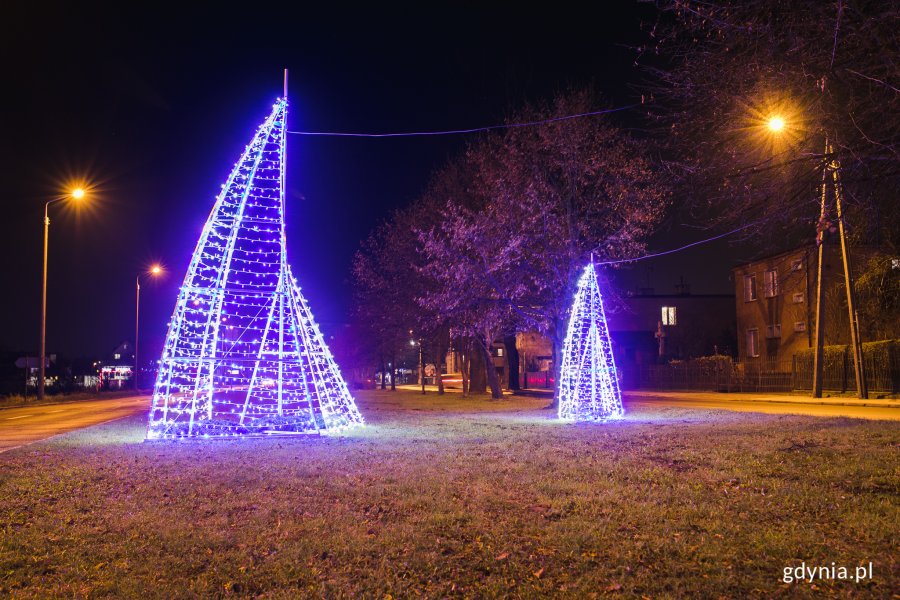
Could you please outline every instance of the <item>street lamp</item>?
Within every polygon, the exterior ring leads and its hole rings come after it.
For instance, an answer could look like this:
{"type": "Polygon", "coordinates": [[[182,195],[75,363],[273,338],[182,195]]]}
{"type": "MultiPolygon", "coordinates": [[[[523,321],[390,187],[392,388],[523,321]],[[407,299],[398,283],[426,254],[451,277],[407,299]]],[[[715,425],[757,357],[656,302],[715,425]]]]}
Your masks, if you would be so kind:
{"type": "Polygon", "coordinates": [[[140,280],[142,276],[156,276],[162,273],[163,269],[160,265],[155,264],[147,271],[143,273],[139,273],[136,277],[136,301],[135,324],[134,361],[134,370],[133,374],[134,384],[134,388],[136,392],[139,390],[138,384],[139,370],[138,342],[139,334],[139,315],[140,293],[140,280]]]}
{"type": "Polygon", "coordinates": [[[44,218],[43,259],[42,290],[41,325],[39,356],[38,399],[43,400],[45,396],[46,342],[46,324],[47,290],[48,254],[49,216],[49,205],[60,200],[71,199],[78,201],[83,199],[86,193],[83,187],[76,187],[64,195],[50,200],[45,203],[44,218]]]}
{"type": "Polygon", "coordinates": [[[767,124],[769,128],[772,132],[779,132],[783,130],[785,126],[785,121],[781,116],[775,115],[769,119],[767,124]]]}
{"type": "MultiPolygon", "coordinates": [[[[419,351],[419,378],[423,396],[426,393],[425,388],[425,370],[423,350],[422,339],[410,339],[410,346],[414,347],[418,345],[419,351]]],[[[410,330],[410,334],[412,334],[412,330],[410,330]]]]}

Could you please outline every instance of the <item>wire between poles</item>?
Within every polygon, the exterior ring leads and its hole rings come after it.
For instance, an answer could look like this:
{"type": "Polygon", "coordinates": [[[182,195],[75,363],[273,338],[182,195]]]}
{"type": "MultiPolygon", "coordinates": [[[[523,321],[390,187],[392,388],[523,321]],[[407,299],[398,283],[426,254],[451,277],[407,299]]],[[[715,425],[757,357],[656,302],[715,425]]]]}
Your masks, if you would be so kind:
{"type": "Polygon", "coordinates": [[[758,224],[760,222],[753,222],[727,232],[705,239],[690,243],[681,247],[665,251],[645,255],[633,258],[612,260],[608,261],[597,262],[594,264],[598,266],[607,265],[611,265],[627,263],[659,257],[675,253],[728,236],[758,224]]]}
{"type": "Polygon", "coordinates": [[[286,132],[294,135],[340,137],[377,138],[437,136],[466,134],[490,131],[543,125],[557,122],[618,112],[637,107],[638,103],[621,107],[563,116],[537,121],[496,125],[475,128],[434,131],[406,132],[378,133],[336,132],[292,131],[286,132]]]}

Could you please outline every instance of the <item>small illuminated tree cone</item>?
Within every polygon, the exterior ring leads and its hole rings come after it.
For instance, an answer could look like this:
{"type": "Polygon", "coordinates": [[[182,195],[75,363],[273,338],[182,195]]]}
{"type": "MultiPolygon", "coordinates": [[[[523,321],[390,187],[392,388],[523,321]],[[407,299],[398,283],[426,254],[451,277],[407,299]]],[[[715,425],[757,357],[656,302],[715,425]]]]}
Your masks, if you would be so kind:
{"type": "Polygon", "coordinates": [[[558,402],[560,419],[578,422],[601,422],[622,417],[624,413],[608,328],[594,266],[592,261],[585,268],[578,282],[562,353],[558,402]]]}
{"type": "Polygon", "coordinates": [[[149,417],[147,439],[165,439],[329,432],[364,423],[362,418],[289,267],[286,254],[284,208],[286,99],[280,99],[254,136],[224,184],[199,239],[177,299],[163,349],[149,417]]]}

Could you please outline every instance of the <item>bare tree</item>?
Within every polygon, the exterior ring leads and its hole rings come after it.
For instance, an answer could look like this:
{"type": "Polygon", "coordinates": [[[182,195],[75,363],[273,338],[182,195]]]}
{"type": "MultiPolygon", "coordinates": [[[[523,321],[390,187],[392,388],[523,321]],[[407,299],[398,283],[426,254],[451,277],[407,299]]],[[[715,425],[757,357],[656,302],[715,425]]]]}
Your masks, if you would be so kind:
{"type": "Polygon", "coordinates": [[[601,101],[587,88],[559,94],[551,102],[526,108],[513,117],[518,121],[555,120],[541,127],[508,129],[503,135],[489,138],[478,152],[469,152],[478,169],[477,185],[489,200],[485,213],[519,262],[510,265],[506,281],[497,287],[516,307],[516,315],[526,324],[548,333],[553,341],[554,373],[556,381],[571,299],[580,270],[592,255],[598,260],[632,258],[644,250],[646,240],[660,222],[670,201],[667,183],[652,159],[647,146],[615,127],[603,116],[571,120],[565,116],[595,110],[601,101]]]}
{"type": "Polygon", "coordinates": [[[659,0],[657,20],[647,25],[647,44],[639,48],[639,61],[650,76],[644,96],[648,117],[659,126],[673,175],[684,185],[684,196],[702,219],[712,225],[750,225],[743,234],[771,251],[815,239],[819,216],[824,165],[839,165],[846,198],[847,220],[858,237],[881,242],[897,233],[879,226],[874,214],[892,209],[896,221],[895,191],[900,177],[900,11],[896,3],[862,0],[794,0],[659,0]]]}

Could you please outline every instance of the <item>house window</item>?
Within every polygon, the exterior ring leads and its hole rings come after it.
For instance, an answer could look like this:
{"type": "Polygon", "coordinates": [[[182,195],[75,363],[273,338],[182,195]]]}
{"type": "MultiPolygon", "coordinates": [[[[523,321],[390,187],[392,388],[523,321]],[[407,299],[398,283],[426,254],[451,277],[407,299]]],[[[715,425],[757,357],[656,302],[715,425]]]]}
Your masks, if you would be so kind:
{"type": "Polygon", "coordinates": [[[758,329],[752,328],[754,329],[748,329],[746,334],[747,352],[748,357],[759,357],[758,333],[758,329]]]}
{"type": "Polygon", "coordinates": [[[777,269],[773,269],[765,271],[765,297],[774,297],[779,294],[778,283],[777,269]]]}
{"type": "Polygon", "coordinates": [[[496,349],[496,356],[499,357],[503,357],[504,355],[504,349],[499,347],[497,348],[496,349]]]}
{"type": "Polygon", "coordinates": [[[776,324],[774,325],[768,325],[766,329],[766,337],[771,339],[772,338],[781,338],[781,324],[776,324]]]}
{"type": "Polygon", "coordinates": [[[119,353],[115,353],[114,355],[114,359],[117,360],[121,359],[121,354],[119,353]]]}
{"type": "Polygon", "coordinates": [[[754,274],[744,276],[744,298],[745,302],[755,301],[757,299],[756,286],[756,275],[754,274]]]}
{"type": "Polygon", "coordinates": [[[804,293],[800,292],[798,292],[793,294],[792,298],[794,303],[796,304],[804,302],[804,293]]]}
{"type": "Polygon", "coordinates": [[[806,322],[804,321],[798,321],[794,323],[794,331],[797,332],[801,332],[806,331],[806,322]]]}
{"type": "Polygon", "coordinates": [[[794,259],[791,263],[791,272],[797,272],[801,270],[802,270],[802,259],[794,259]]]}
{"type": "Polygon", "coordinates": [[[676,311],[676,307],[671,307],[663,306],[661,310],[662,321],[663,325],[671,326],[675,326],[677,323],[676,311]]]}

